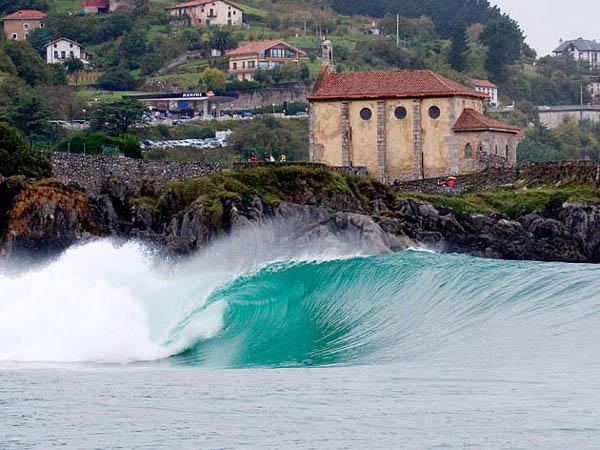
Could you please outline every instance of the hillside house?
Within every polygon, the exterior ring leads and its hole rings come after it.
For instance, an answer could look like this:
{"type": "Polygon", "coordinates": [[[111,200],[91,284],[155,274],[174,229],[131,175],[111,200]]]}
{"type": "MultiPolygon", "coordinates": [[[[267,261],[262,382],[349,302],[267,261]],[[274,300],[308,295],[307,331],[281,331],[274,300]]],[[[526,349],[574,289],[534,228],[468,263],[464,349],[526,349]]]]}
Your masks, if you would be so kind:
{"type": "Polygon", "coordinates": [[[95,14],[108,13],[110,8],[110,0],[83,0],[83,8],[86,14],[95,14]]]}
{"type": "Polygon", "coordinates": [[[34,10],[19,10],[8,15],[3,18],[3,23],[4,35],[7,40],[24,40],[28,38],[30,33],[34,30],[43,27],[43,20],[46,15],[42,12],[34,10]]]}
{"type": "Polygon", "coordinates": [[[489,104],[493,107],[497,107],[499,103],[498,98],[498,89],[496,85],[490,81],[486,80],[474,79],[472,81],[476,91],[480,92],[488,96],[489,104]]]}
{"type": "Polygon", "coordinates": [[[46,60],[48,64],[61,64],[70,59],[76,59],[81,61],[85,66],[89,66],[90,62],[90,56],[82,45],[74,41],[64,38],[59,38],[45,45],[46,53],[46,60]]]}
{"type": "Polygon", "coordinates": [[[195,27],[208,26],[239,26],[243,25],[243,12],[240,8],[225,0],[195,0],[190,2],[179,3],[165,9],[167,13],[172,19],[180,21],[189,20],[191,26],[195,27]]]}
{"type": "Polygon", "coordinates": [[[280,40],[251,42],[236,49],[227,52],[226,55],[229,59],[229,74],[236,76],[240,81],[249,80],[253,80],[254,73],[258,70],[270,70],[285,64],[291,64],[298,66],[304,61],[308,59],[306,53],[280,40]]]}
{"type": "Polygon", "coordinates": [[[365,166],[382,181],[422,179],[455,175],[478,171],[488,167],[503,167],[516,165],[516,149],[521,136],[519,129],[483,115],[484,103],[487,95],[443,77],[431,71],[401,71],[397,72],[330,73],[308,98],[310,103],[310,161],[335,166],[365,166]]]}
{"type": "Polygon", "coordinates": [[[580,37],[580,38],[574,40],[564,41],[561,40],[560,46],[552,52],[557,56],[569,56],[578,61],[583,61],[587,62],[592,66],[600,67],[600,43],[598,43],[594,40],[586,40],[580,37]]]}

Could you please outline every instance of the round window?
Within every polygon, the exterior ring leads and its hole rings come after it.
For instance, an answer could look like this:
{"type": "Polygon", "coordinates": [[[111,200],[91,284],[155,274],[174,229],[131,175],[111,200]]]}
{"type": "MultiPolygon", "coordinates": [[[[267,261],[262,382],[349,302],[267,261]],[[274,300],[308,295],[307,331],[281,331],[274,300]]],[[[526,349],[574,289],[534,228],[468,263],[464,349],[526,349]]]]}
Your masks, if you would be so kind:
{"type": "Polygon", "coordinates": [[[370,120],[372,116],[372,111],[368,108],[363,108],[360,112],[360,117],[364,120],[370,120]]]}
{"type": "Polygon", "coordinates": [[[395,109],[395,117],[400,120],[402,120],[406,118],[407,116],[407,111],[405,107],[400,106],[395,109]]]}
{"type": "Polygon", "coordinates": [[[431,106],[428,111],[430,118],[434,119],[438,119],[440,117],[441,113],[441,112],[440,108],[436,106],[431,106]]]}

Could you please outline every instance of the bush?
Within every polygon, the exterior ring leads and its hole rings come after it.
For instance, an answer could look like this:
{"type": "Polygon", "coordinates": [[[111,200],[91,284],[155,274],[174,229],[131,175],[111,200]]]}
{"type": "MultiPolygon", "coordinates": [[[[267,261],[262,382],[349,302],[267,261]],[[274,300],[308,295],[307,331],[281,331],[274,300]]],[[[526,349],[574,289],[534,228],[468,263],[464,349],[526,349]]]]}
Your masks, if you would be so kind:
{"type": "Polygon", "coordinates": [[[101,132],[91,133],[93,134],[78,133],[74,133],[61,140],[55,150],[66,152],[82,154],[95,155],[104,154],[116,149],[122,154],[127,157],[141,159],[142,157],[142,150],[138,139],[134,136],[126,134],[120,137],[113,137],[101,132]]]}
{"type": "Polygon", "coordinates": [[[33,149],[22,134],[14,127],[4,122],[0,122],[0,174],[6,177],[17,175],[23,175],[34,178],[42,178],[50,175],[50,164],[37,150],[33,149]]]}
{"type": "Polygon", "coordinates": [[[101,88],[112,91],[128,91],[136,89],[137,83],[129,71],[122,67],[118,67],[107,71],[98,79],[97,84],[101,88]]]}

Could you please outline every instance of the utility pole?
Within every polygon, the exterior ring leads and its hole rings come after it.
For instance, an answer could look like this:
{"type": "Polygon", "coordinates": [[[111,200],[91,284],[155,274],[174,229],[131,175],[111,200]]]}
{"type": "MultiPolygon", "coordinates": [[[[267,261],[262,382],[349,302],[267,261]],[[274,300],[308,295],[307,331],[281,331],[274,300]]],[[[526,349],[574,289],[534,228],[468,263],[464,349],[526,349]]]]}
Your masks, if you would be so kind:
{"type": "Polygon", "coordinates": [[[583,81],[581,81],[580,88],[580,121],[583,121],[584,112],[583,95],[583,81]]]}
{"type": "Polygon", "coordinates": [[[398,13],[396,17],[396,46],[399,47],[400,41],[399,35],[400,31],[400,14],[398,13]]]}

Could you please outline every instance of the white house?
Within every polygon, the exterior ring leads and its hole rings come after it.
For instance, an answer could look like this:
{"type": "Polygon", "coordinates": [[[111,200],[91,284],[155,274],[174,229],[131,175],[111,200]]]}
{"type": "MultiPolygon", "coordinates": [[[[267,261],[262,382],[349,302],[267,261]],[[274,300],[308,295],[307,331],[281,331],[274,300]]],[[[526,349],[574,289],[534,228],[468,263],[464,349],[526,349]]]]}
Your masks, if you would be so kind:
{"type": "Polygon", "coordinates": [[[562,41],[561,39],[560,46],[552,52],[557,56],[570,56],[578,61],[585,61],[594,66],[600,66],[600,44],[594,40],[587,40],[580,37],[580,38],[574,40],[562,41]]]}
{"type": "Polygon", "coordinates": [[[494,107],[497,107],[499,103],[498,100],[498,90],[497,86],[493,83],[487,80],[473,79],[472,82],[474,86],[476,91],[480,92],[487,95],[489,99],[489,104],[494,107]]]}
{"type": "Polygon", "coordinates": [[[49,64],[61,64],[70,59],[76,59],[81,60],[84,65],[90,65],[90,56],[82,45],[65,38],[59,38],[45,45],[46,50],[47,62],[49,64]]]}
{"type": "Polygon", "coordinates": [[[243,26],[243,10],[226,0],[193,0],[188,2],[178,3],[164,9],[170,17],[174,19],[181,19],[186,18],[190,20],[190,25],[194,27],[209,26],[243,26]]]}

